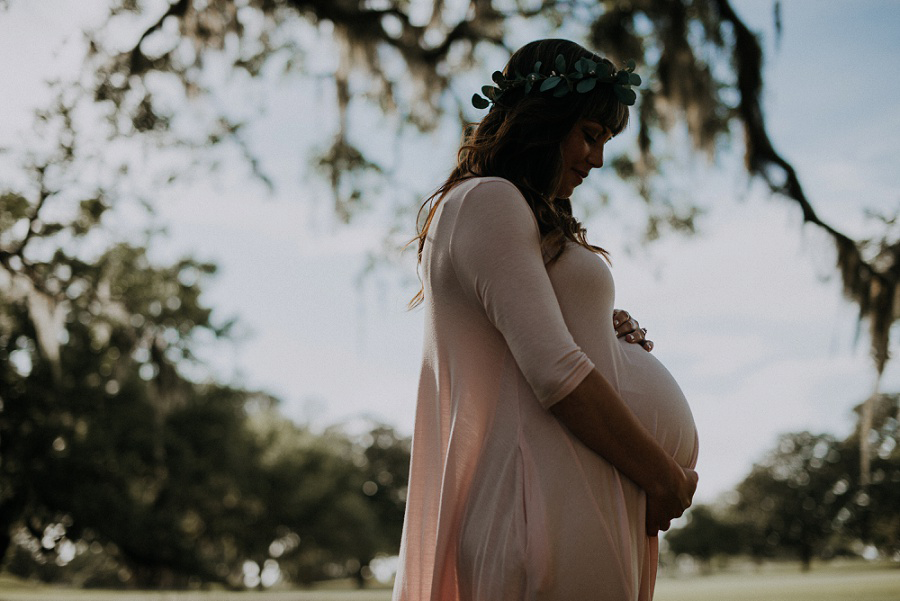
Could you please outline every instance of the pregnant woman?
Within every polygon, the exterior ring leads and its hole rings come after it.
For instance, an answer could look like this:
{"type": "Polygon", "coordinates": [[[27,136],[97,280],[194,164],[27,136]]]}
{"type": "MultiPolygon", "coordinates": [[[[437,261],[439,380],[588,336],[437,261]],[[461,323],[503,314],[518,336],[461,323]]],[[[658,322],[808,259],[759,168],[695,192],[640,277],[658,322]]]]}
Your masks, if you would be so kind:
{"type": "Polygon", "coordinates": [[[426,312],[424,352],[413,441],[408,501],[394,596],[395,601],[648,600],[653,596],[657,557],[657,534],[689,506],[696,486],[697,435],[691,412],[679,387],[664,366],[640,346],[618,339],[612,319],[615,290],[605,251],[587,242],[584,229],[572,214],[568,198],[592,169],[602,167],[604,145],[625,127],[639,77],[567,40],[540,40],[518,50],[474,105],[491,110],[463,142],[456,169],[431,199],[430,208],[418,238],[423,288],[412,304],[424,304],[426,312]]]}

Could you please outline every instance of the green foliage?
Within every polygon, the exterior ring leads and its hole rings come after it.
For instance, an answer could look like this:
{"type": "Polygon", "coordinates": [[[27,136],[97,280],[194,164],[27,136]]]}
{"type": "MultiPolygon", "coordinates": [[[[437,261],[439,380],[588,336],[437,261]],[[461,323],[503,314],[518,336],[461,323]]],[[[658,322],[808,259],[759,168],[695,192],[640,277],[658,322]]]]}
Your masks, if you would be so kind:
{"type": "Polygon", "coordinates": [[[57,148],[41,154],[25,154],[20,170],[31,179],[20,188],[0,190],[0,418],[0,557],[13,573],[82,586],[134,586],[179,587],[214,581],[236,588],[261,584],[244,576],[250,563],[298,583],[351,575],[363,582],[367,564],[380,553],[394,553],[400,537],[409,443],[380,425],[366,445],[335,430],[319,436],[280,416],[276,399],[187,374],[203,374],[196,356],[198,345],[224,344],[231,322],[220,322],[202,300],[203,286],[216,267],[187,257],[168,264],[153,263],[148,248],[152,235],[141,244],[119,240],[104,229],[115,200],[127,195],[113,183],[85,191],[81,183],[81,131],[74,126],[69,105],[60,102],[38,115],[40,123],[56,125],[57,148]]]}
{"type": "Polygon", "coordinates": [[[751,551],[757,554],[772,554],[778,551],[790,551],[796,553],[807,568],[812,558],[826,553],[835,530],[834,520],[843,503],[846,492],[837,495],[832,492],[837,482],[844,476],[846,464],[841,462],[841,452],[832,436],[803,433],[783,435],[774,451],[761,463],[755,466],[750,475],[736,488],[740,498],[735,510],[743,517],[743,522],[754,534],[751,551]]]}
{"type": "Polygon", "coordinates": [[[724,556],[735,555],[742,551],[740,543],[741,528],[726,516],[721,516],[713,507],[706,505],[696,505],[691,508],[688,514],[688,521],[685,526],[673,530],[665,535],[665,540],[670,550],[677,555],[682,554],[690,555],[708,564],[715,556],[724,556]]]}
{"type": "MultiPolygon", "coordinates": [[[[872,427],[865,438],[871,452],[871,479],[866,486],[851,486],[851,502],[837,515],[843,529],[858,539],[872,544],[888,556],[895,556],[900,550],[900,470],[900,394],[881,394],[871,399],[874,411],[872,427]]],[[[846,450],[848,461],[855,469],[849,470],[851,477],[859,474],[860,457],[859,430],[846,441],[846,450]]],[[[862,405],[856,410],[862,411],[862,405]]]]}
{"type": "Polygon", "coordinates": [[[599,63],[586,58],[579,59],[574,66],[574,71],[567,73],[565,58],[561,55],[557,55],[554,65],[554,70],[548,74],[540,73],[541,61],[536,62],[532,73],[524,76],[518,73],[509,78],[499,71],[492,73],[492,79],[497,86],[482,86],[483,98],[476,93],[471,100],[474,107],[482,109],[499,100],[503,93],[511,89],[523,87],[525,95],[530,93],[534,84],[540,82],[539,91],[544,92],[552,91],[554,97],[562,97],[574,89],[578,94],[592,91],[598,82],[611,84],[619,101],[628,106],[635,104],[636,94],[629,86],[641,84],[641,77],[633,72],[636,66],[636,62],[630,59],[624,69],[616,71],[606,63],[599,63]]]}
{"type": "MultiPolygon", "coordinates": [[[[140,586],[185,586],[193,579],[243,586],[243,562],[277,560],[284,578],[302,583],[350,574],[362,578],[365,566],[379,553],[395,553],[401,529],[409,443],[382,426],[359,444],[334,430],[318,436],[280,416],[273,400],[244,391],[186,381],[173,370],[169,387],[141,370],[142,364],[126,358],[115,342],[129,338],[112,334],[107,345],[91,347],[90,329],[74,319],[62,356],[64,374],[79,374],[54,385],[45,361],[35,351],[30,373],[22,374],[6,353],[0,353],[0,369],[6,374],[0,392],[4,403],[0,421],[0,442],[4,459],[0,476],[4,528],[18,538],[9,568],[24,574],[49,572],[44,576],[89,585],[103,583],[76,569],[96,570],[96,564],[84,561],[98,542],[114,576],[140,586]],[[64,559],[67,544],[84,548],[75,558],[64,559]],[[51,571],[52,563],[61,561],[62,567],[51,571]]],[[[15,305],[3,304],[5,324],[18,317],[21,332],[28,332],[27,314],[15,305]]],[[[37,349],[17,335],[18,353],[37,349]]]]}
{"type": "Polygon", "coordinates": [[[868,443],[876,457],[872,460],[872,480],[867,484],[861,484],[858,432],[843,441],[827,434],[793,433],[782,435],[778,443],[736,488],[736,500],[724,506],[712,507],[702,505],[692,508],[688,524],[666,534],[666,540],[674,554],[685,553],[707,562],[715,556],[748,554],[757,558],[795,556],[807,570],[813,558],[827,559],[842,554],[857,554],[868,544],[887,557],[894,557],[900,548],[900,454],[897,442],[900,395],[879,395],[874,401],[876,409],[873,429],[867,435],[868,443]]]}
{"type": "Polygon", "coordinates": [[[27,199],[21,195],[10,191],[0,194],[0,206],[4,207],[0,216],[0,236],[6,232],[22,219],[27,218],[30,205],[27,199]]]}

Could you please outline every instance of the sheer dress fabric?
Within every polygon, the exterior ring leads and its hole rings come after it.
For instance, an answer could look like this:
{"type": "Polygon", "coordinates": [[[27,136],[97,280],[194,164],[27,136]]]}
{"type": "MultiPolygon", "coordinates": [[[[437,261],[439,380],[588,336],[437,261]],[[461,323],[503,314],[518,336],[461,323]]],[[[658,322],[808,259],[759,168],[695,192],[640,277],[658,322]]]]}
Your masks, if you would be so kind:
{"type": "Polygon", "coordinates": [[[572,243],[558,260],[545,265],[536,219],[516,186],[499,177],[469,179],[451,189],[440,204],[425,243],[422,266],[425,295],[425,335],[413,441],[408,499],[393,599],[397,601],[478,601],[553,600],[641,601],[652,599],[658,554],[657,539],[645,536],[645,494],[630,480],[580,442],[548,411],[596,368],[615,387],[641,422],[682,466],[694,466],[697,454],[697,435],[691,411],[677,383],[657,359],[637,345],[618,340],[612,325],[614,283],[608,267],[596,254],[572,243]]]}

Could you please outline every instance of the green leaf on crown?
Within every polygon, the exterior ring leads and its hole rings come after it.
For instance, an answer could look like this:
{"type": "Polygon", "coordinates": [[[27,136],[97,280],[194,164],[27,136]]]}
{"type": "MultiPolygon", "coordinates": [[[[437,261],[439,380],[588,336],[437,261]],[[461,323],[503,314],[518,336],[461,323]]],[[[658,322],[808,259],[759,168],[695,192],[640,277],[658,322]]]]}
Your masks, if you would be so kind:
{"type": "Polygon", "coordinates": [[[553,88],[562,78],[557,76],[552,76],[543,81],[540,87],[540,91],[543,92],[553,88]]]}
{"type": "Polygon", "coordinates": [[[634,104],[636,99],[636,95],[634,91],[629,88],[624,87],[619,85],[614,85],[613,88],[616,95],[620,102],[625,105],[630,106],[634,104]]]}
{"type": "Polygon", "coordinates": [[[558,54],[555,61],[555,68],[558,74],[564,74],[566,70],[566,65],[565,60],[562,54],[558,54]]]}
{"type": "Polygon", "coordinates": [[[577,92],[581,93],[585,93],[593,90],[597,82],[597,78],[590,78],[579,81],[576,87],[577,92]]]}
{"type": "Polygon", "coordinates": [[[583,75],[588,73],[593,70],[596,70],[597,66],[597,63],[589,59],[585,58],[580,58],[575,64],[576,73],[577,72],[583,75]]]}
{"type": "Polygon", "coordinates": [[[496,103],[505,90],[523,86],[526,96],[537,84],[541,92],[551,91],[554,97],[561,97],[572,91],[586,93],[595,89],[598,81],[611,84],[618,100],[624,104],[631,106],[636,102],[636,94],[629,86],[641,86],[642,78],[633,72],[636,65],[635,60],[629,60],[621,71],[606,61],[597,62],[588,58],[581,57],[573,63],[573,72],[567,73],[565,59],[561,53],[555,58],[554,65],[555,69],[546,75],[541,73],[542,61],[537,61],[534,66],[534,71],[525,76],[519,71],[515,71],[515,78],[509,78],[500,71],[493,72],[492,79],[497,86],[483,86],[482,92],[486,98],[477,95],[473,95],[473,105],[477,108],[486,108],[492,103],[496,103]]]}
{"type": "Polygon", "coordinates": [[[500,89],[495,87],[489,86],[482,86],[482,92],[485,97],[491,101],[495,101],[499,97],[500,89]]]}

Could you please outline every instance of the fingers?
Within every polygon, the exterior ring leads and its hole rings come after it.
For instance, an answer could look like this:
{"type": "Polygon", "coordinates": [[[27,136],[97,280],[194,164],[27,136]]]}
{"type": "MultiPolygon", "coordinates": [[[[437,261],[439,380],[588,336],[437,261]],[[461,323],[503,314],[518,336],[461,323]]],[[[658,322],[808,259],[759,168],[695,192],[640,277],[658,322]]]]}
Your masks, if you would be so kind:
{"type": "Polygon", "coordinates": [[[619,338],[626,337],[630,334],[637,334],[639,331],[639,325],[637,321],[633,319],[627,311],[621,310],[614,310],[613,315],[613,325],[619,338]]]}
{"type": "MultiPolygon", "coordinates": [[[[698,485],[699,477],[698,473],[694,470],[689,468],[684,468],[686,475],[691,486],[690,494],[692,499],[698,485]]],[[[689,502],[688,507],[691,506],[689,502]]]]}
{"type": "Polygon", "coordinates": [[[691,506],[693,497],[698,483],[698,475],[695,470],[688,468],[681,468],[684,478],[679,486],[680,490],[672,496],[659,497],[647,494],[647,499],[645,523],[647,535],[651,537],[657,536],[660,531],[666,532],[670,529],[672,521],[682,516],[687,508],[691,506]]]}
{"type": "Polygon", "coordinates": [[[671,520],[653,521],[648,517],[646,524],[646,531],[648,536],[653,537],[658,537],[660,531],[665,532],[669,530],[671,526],[671,520]]]}
{"type": "Polygon", "coordinates": [[[693,497],[696,491],[699,477],[695,470],[688,468],[682,468],[685,478],[681,492],[679,493],[681,509],[676,515],[672,516],[673,519],[681,516],[692,504],[693,497]]]}
{"type": "MultiPolygon", "coordinates": [[[[637,335],[634,340],[628,340],[631,342],[635,342],[641,345],[647,352],[651,352],[654,346],[653,342],[646,338],[647,330],[646,328],[640,328],[638,337],[637,335]]],[[[635,336],[633,333],[632,336],[635,336]]]]}
{"type": "Polygon", "coordinates": [[[648,496],[645,518],[645,524],[646,532],[649,537],[654,537],[658,536],[658,521],[656,515],[656,508],[653,499],[648,496]]]}
{"type": "Polygon", "coordinates": [[[614,309],[613,314],[613,324],[618,338],[624,338],[627,342],[640,344],[647,352],[653,351],[654,345],[652,341],[646,339],[647,328],[640,328],[639,323],[625,310],[614,309]]]}
{"type": "Polygon", "coordinates": [[[653,537],[658,536],[659,531],[668,531],[671,525],[671,518],[665,515],[662,507],[656,498],[648,497],[647,502],[645,521],[645,527],[648,536],[653,537]]]}
{"type": "Polygon", "coordinates": [[[645,335],[645,330],[637,328],[639,325],[637,321],[632,318],[624,323],[620,328],[626,331],[618,333],[618,337],[624,336],[627,342],[637,343],[643,340],[645,335]]]}

